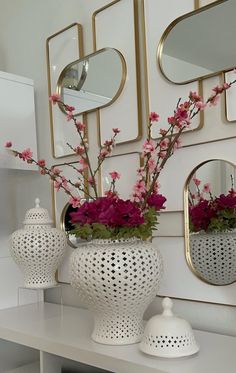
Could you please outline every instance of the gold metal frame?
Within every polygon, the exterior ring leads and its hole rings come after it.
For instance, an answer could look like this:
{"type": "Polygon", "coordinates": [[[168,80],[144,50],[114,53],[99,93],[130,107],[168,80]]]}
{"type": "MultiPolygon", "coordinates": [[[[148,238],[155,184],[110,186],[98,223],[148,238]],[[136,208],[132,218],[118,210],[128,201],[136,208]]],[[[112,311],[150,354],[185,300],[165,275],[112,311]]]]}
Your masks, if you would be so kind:
{"type": "Polygon", "coordinates": [[[69,239],[65,229],[65,217],[67,210],[70,205],[71,204],[67,203],[66,204],[63,209],[60,216],[60,227],[63,232],[65,232],[67,239],[67,244],[74,249],[78,248],[74,245],[73,245],[69,239]]]}
{"type": "MultiPolygon", "coordinates": [[[[127,74],[127,70],[126,63],[124,57],[121,53],[121,52],[114,48],[103,48],[99,50],[73,62],[67,65],[62,71],[59,77],[57,84],[57,93],[61,95],[62,83],[64,76],[63,76],[66,71],[72,66],[76,63],[78,63],[84,61],[86,61],[88,57],[89,58],[96,55],[108,50],[114,50],[118,53],[122,66],[122,75],[119,88],[118,89],[116,93],[109,103],[106,104],[99,107],[100,109],[111,105],[115,102],[120,95],[122,91],[125,84],[127,74]]],[[[98,108],[97,108],[89,110],[78,113],[76,113],[76,116],[79,115],[90,113],[98,110],[98,108]]],[[[59,106],[64,113],[66,113],[65,111],[59,103],[59,106]]]]}
{"type": "Polygon", "coordinates": [[[206,164],[213,161],[223,161],[231,165],[235,168],[236,166],[235,164],[229,161],[221,159],[210,159],[203,162],[202,162],[193,169],[188,176],[185,183],[184,188],[184,227],[185,237],[184,235],[185,241],[185,256],[188,266],[195,276],[205,283],[209,284],[210,285],[219,287],[220,286],[227,286],[231,284],[236,282],[236,280],[231,283],[224,285],[217,284],[213,284],[208,281],[202,277],[200,273],[195,269],[193,264],[192,261],[190,252],[189,235],[189,211],[188,206],[189,208],[188,197],[188,185],[196,171],[201,167],[206,164]]]}
{"type": "MultiPolygon", "coordinates": [[[[134,16],[134,20],[135,48],[136,70],[137,97],[138,121],[138,136],[134,139],[129,141],[125,141],[121,143],[117,143],[117,146],[138,141],[142,138],[142,113],[141,92],[140,71],[139,48],[139,43],[138,20],[138,0],[133,0],[134,16]]],[[[93,47],[95,53],[97,49],[96,40],[96,17],[99,13],[116,4],[122,0],[115,0],[99,9],[94,12],[92,16],[92,21],[93,43],[93,47]]],[[[96,112],[97,118],[98,138],[98,142],[100,146],[101,146],[100,113],[99,108],[96,112]]]]}
{"type": "MultiPolygon", "coordinates": [[[[51,77],[50,68],[50,59],[49,44],[52,39],[57,36],[71,28],[76,26],[78,35],[78,43],[79,53],[83,58],[84,54],[83,37],[83,32],[82,27],[79,23],[74,23],[52,35],[46,39],[46,55],[47,67],[48,87],[48,91],[49,97],[52,93],[51,77]]],[[[62,156],[56,156],[55,154],[54,133],[54,126],[53,115],[52,104],[53,103],[49,102],[49,110],[50,122],[51,142],[52,156],[56,159],[67,157],[72,157],[73,153],[62,156]]],[[[87,118],[85,113],[83,116],[83,121],[87,129],[87,118]]]]}
{"type": "MultiPolygon", "coordinates": [[[[56,194],[53,181],[51,181],[51,185],[52,201],[52,212],[54,225],[56,226],[57,217],[56,216],[56,194]]],[[[64,221],[63,220],[65,216],[66,210],[69,204],[68,201],[63,208],[60,214],[60,218],[58,220],[60,223],[60,228],[63,230],[61,231],[65,231],[64,221]]],[[[59,167],[66,166],[66,163],[62,163],[58,164],[55,164],[51,167],[59,167]]],[[[87,181],[84,183],[85,187],[85,192],[84,196],[86,199],[86,191],[88,188],[88,183],[87,181]]],[[[75,248],[75,246],[71,244],[71,243],[67,237],[67,242],[70,247],[75,248]]],[[[70,164],[78,164],[78,161],[74,161],[72,162],[67,162],[70,164]]],[[[88,178],[88,173],[86,170],[85,178],[86,176],[86,181],[88,178]]]]}
{"type": "MultiPolygon", "coordinates": [[[[139,156],[140,163],[138,167],[142,167],[143,165],[144,160],[140,152],[136,151],[132,151],[134,152],[129,152],[121,154],[113,155],[110,156],[105,159],[115,158],[128,155],[134,154],[138,154],[139,156]]],[[[98,173],[98,191],[100,196],[104,195],[103,194],[102,177],[102,165],[98,173]]]]}
{"type": "MultiPolygon", "coordinates": [[[[227,114],[227,105],[226,90],[224,93],[224,108],[225,118],[228,123],[234,123],[236,122],[236,118],[235,120],[229,120],[227,114]]],[[[222,73],[223,79],[223,83],[226,83],[226,75],[224,75],[228,72],[230,72],[230,70],[228,71],[226,71],[222,73]]]]}
{"type": "MultiPolygon", "coordinates": [[[[225,306],[235,308],[236,306],[236,305],[233,305],[225,303],[219,303],[215,302],[205,301],[198,299],[185,298],[175,297],[171,296],[171,299],[183,301],[185,301],[197,303],[209,304],[210,305],[225,306]]],[[[168,297],[168,295],[157,295],[158,298],[163,298],[168,297]]]]}
{"type": "Polygon", "coordinates": [[[204,80],[204,79],[218,75],[223,72],[229,71],[233,69],[235,66],[230,67],[232,68],[227,68],[213,73],[198,77],[194,79],[187,80],[180,83],[175,82],[169,79],[165,74],[163,69],[162,60],[162,55],[163,51],[164,43],[167,37],[170,32],[175,26],[177,24],[183,20],[192,16],[219,5],[220,4],[225,2],[228,0],[218,0],[212,3],[202,7],[199,7],[199,0],[194,0],[195,2],[195,10],[183,15],[179,17],[169,24],[169,25],[164,32],[160,40],[157,50],[157,58],[160,69],[163,75],[166,79],[172,83],[177,85],[181,85],[189,83],[196,81],[204,80]]]}
{"type": "MultiPolygon", "coordinates": [[[[145,101],[147,110],[146,115],[146,122],[148,123],[149,114],[150,110],[149,101],[149,87],[148,82],[149,84],[148,77],[147,51],[146,34],[145,9],[144,0],[142,0],[141,3],[141,8],[142,26],[143,32],[142,31],[143,38],[144,52],[144,56],[145,78],[145,101]]],[[[183,132],[183,136],[186,133],[192,133],[201,129],[204,125],[204,112],[200,110],[199,117],[199,126],[194,129],[183,132]]],[[[200,96],[204,95],[203,94],[203,85],[201,81],[199,81],[198,84],[198,91],[200,96]]],[[[197,10],[199,7],[199,0],[194,0],[194,6],[197,10]]],[[[185,147],[195,146],[197,144],[192,144],[188,145],[183,145],[183,149],[185,147]]],[[[158,139],[158,136],[157,138],[152,137],[153,140],[158,139]]],[[[183,16],[179,18],[184,18],[184,16],[183,16]]],[[[192,13],[196,11],[195,9],[192,13]]],[[[226,0],[222,0],[220,1],[224,1],[226,0]]]]}

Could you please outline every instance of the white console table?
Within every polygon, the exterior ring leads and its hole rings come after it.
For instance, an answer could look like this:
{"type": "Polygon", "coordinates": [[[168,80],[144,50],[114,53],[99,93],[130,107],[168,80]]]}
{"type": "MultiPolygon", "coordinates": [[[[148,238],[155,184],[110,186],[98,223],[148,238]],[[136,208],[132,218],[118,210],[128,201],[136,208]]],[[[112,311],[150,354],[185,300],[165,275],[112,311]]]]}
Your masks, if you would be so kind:
{"type": "Polygon", "coordinates": [[[138,350],[138,345],[116,346],[108,346],[95,343],[91,340],[92,320],[91,314],[86,310],[65,306],[48,303],[39,303],[7,309],[0,311],[0,339],[26,346],[40,351],[39,361],[29,365],[29,370],[26,366],[13,372],[22,372],[59,373],[64,360],[68,359],[113,372],[122,373],[220,373],[224,372],[231,373],[236,372],[236,338],[228,336],[199,331],[195,331],[196,338],[200,346],[200,352],[196,355],[191,357],[178,359],[161,359],[145,355],[138,350]]]}

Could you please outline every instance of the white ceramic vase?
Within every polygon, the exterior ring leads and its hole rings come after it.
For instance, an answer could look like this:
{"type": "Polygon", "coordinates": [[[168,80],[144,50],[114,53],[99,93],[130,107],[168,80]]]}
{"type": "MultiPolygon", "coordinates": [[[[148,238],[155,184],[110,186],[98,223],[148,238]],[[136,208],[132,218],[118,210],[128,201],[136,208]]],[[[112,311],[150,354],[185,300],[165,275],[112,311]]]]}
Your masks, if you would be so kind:
{"type": "Polygon", "coordinates": [[[216,232],[208,233],[202,232],[190,234],[190,254],[192,267],[202,279],[212,284],[219,285],[226,285],[236,281],[236,231],[229,231],[227,232],[216,232]]]}
{"type": "Polygon", "coordinates": [[[24,222],[24,229],[20,229],[13,233],[11,239],[10,251],[13,258],[23,273],[24,277],[24,286],[28,288],[48,288],[56,285],[55,273],[64,256],[66,248],[66,238],[65,233],[55,228],[51,227],[52,223],[47,210],[40,207],[38,198],[36,201],[36,207],[27,211],[24,222]]]}
{"type": "Polygon", "coordinates": [[[94,240],[86,244],[82,245],[72,253],[70,265],[70,270],[71,284],[77,291],[84,304],[93,312],[95,324],[91,339],[99,343],[117,345],[136,343],[140,341],[144,331],[143,320],[143,316],[144,312],[156,295],[163,270],[163,263],[159,250],[150,243],[133,238],[131,239],[115,241],[107,240],[94,240]]]}

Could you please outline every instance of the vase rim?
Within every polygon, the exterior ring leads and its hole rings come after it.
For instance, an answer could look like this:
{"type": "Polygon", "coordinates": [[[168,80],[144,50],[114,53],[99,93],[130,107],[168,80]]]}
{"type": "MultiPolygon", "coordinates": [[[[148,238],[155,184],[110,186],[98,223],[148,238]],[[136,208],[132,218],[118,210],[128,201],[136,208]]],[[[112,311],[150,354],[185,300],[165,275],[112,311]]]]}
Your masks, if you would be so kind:
{"type": "Polygon", "coordinates": [[[207,232],[203,230],[202,230],[198,232],[192,232],[191,231],[190,236],[207,235],[210,235],[231,233],[236,233],[236,229],[234,229],[230,230],[216,231],[207,232]]]}
{"type": "Polygon", "coordinates": [[[93,239],[87,243],[98,244],[111,243],[111,244],[128,243],[134,242],[141,241],[140,239],[136,237],[131,237],[133,238],[128,238],[112,239],[111,238],[105,239],[93,239]]]}

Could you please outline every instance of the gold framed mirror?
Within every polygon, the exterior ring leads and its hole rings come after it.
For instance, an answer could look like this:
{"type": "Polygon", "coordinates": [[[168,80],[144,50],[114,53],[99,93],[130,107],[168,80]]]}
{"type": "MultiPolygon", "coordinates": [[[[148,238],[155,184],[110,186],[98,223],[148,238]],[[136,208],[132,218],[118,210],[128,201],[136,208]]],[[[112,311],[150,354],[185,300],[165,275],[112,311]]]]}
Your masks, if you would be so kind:
{"type": "Polygon", "coordinates": [[[233,0],[219,0],[184,15],[174,20],[165,30],[158,46],[157,55],[158,63],[162,72],[166,79],[176,84],[184,84],[219,74],[219,73],[231,70],[235,67],[236,55],[236,51],[234,47],[235,32],[234,23],[236,8],[236,2],[233,0]],[[223,23],[223,27],[218,26],[223,23]]]}
{"type": "MultiPolygon", "coordinates": [[[[103,48],[96,52],[86,56],[67,65],[60,74],[57,84],[57,92],[62,97],[62,101],[71,106],[75,107],[75,115],[91,112],[99,108],[103,108],[112,104],[120,95],[125,84],[127,71],[125,59],[119,51],[113,48],[103,48]]],[[[63,113],[64,109],[59,105],[63,113]]]]}
{"type": "Polygon", "coordinates": [[[236,191],[234,186],[234,182],[236,175],[236,166],[230,162],[219,159],[212,159],[204,162],[195,167],[187,178],[184,191],[185,213],[185,251],[187,262],[192,272],[203,281],[213,285],[228,285],[236,281],[236,191]]]}

